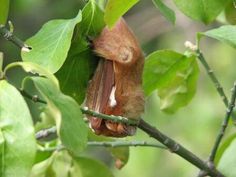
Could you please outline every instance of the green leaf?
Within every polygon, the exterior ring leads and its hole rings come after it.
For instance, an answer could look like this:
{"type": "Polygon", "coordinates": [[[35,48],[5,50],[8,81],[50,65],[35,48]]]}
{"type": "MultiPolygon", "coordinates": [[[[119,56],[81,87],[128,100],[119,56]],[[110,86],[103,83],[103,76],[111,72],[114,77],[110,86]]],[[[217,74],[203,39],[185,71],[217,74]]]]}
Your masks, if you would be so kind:
{"type": "Polygon", "coordinates": [[[233,2],[232,2],[230,3],[226,6],[224,13],[225,13],[226,20],[231,24],[234,25],[236,24],[236,9],[233,2]]]}
{"type": "Polygon", "coordinates": [[[233,47],[234,48],[236,48],[236,26],[232,25],[226,25],[222,26],[218,28],[207,31],[206,32],[198,33],[198,39],[199,41],[202,35],[210,37],[216,39],[229,45],[233,47]]]}
{"type": "Polygon", "coordinates": [[[175,77],[169,82],[167,86],[158,89],[158,94],[161,100],[160,105],[160,109],[164,111],[169,113],[173,113],[177,111],[180,107],[183,107],[187,105],[192,99],[196,91],[196,88],[199,71],[197,63],[194,57],[193,58],[189,58],[189,59],[188,63],[184,64],[179,69],[177,72],[175,77]]]}
{"type": "Polygon", "coordinates": [[[194,95],[196,91],[196,87],[198,76],[198,66],[194,56],[188,56],[169,50],[164,50],[160,51],[156,51],[148,56],[145,62],[143,77],[143,85],[146,95],[150,95],[154,90],[158,89],[158,94],[161,100],[161,109],[168,113],[172,113],[176,111],[181,107],[186,106],[190,102],[194,95]]]}
{"type": "MultiPolygon", "coordinates": [[[[70,170],[71,172],[72,159],[70,155],[65,151],[55,151],[49,158],[41,162],[34,165],[30,174],[30,177],[72,177],[70,170]]],[[[78,173],[77,175],[74,177],[78,177],[78,173]]]]}
{"type": "Polygon", "coordinates": [[[220,147],[217,151],[217,152],[214,162],[215,160],[215,164],[219,164],[218,163],[225,151],[230,145],[233,140],[235,140],[236,136],[236,134],[234,134],[230,136],[225,140],[224,141],[220,147]]]}
{"type": "Polygon", "coordinates": [[[155,6],[159,9],[163,16],[165,16],[165,18],[173,24],[175,24],[176,17],[175,16],[175,12],[163,3],[162,0],[152,0],[155,6]]]}
{"type": "MultiPolygon", "coordinates": [[[[47,159],[41,162],[34,165],[30,173],[29,177],[47,177],[46,172],[47,174],[48,170],[52,164],[52,163],[54,159],[55,153],[47,159]]],[[[52,177],[54,176],[49,176],[52,177]]]]}
{"type": "Polygon", "coordinates": [[[62,91],[68,95],[72,97],[80,104],[82,103],[85,97],[88,82],[91,78],[91,76],[96,68],[98,59],[94,56],[92,51],[89,47],[88,43],[82,36],[88,35],[94,37],[99,34],[105,25],[103,18],[103,13],[94,1],[89,1],[83,9],[82,11],[83,19],[77,28],[78,32],[78,39],[73,41],[67,58],[64,64],[61,68],[56,74],[60,82],[62,91]]]}
{"type": "Polygon", "coordinates": [[[81,10],[74,19],[62,20],[52,20],[46,23],[40,30],[36,35],[26,41],[27,44],[33,48],[30,52],[26,52],[22,51],[21,55],[24,61],[28,61],[36,63],[44,67],[53,73],[54,73],[59,70],[61,66],[62,66],[67,56],[70,47],[74,29],[76,24],[80,22],[82,19],[81,10]]]}
{"type": "Polygon", "coordinates": [[[48,159],[35,165],[32,170],[30,177],[96,177],[114,177],[109,169],[109,168],[102,163],[96,160],[85,157],[76,157],[72,158],[66,151],[60,151],[58,152],[54,152],[52,156],[48,159]]]}
{"type": "Polygon", "coordinates": [[[82,175],[80,176],[85,177],[113,177],[113,175],[107,166],[106,166],[102,163],[96,160],[84,157],[80,157],[78,158],[74,158],[75,164],[76,167],[74,168],[79,168],[80,170],[82,175]]]}
{"type": "Polygon", "coordinates": [[[104,27],[105,25],[104,18],[104,14],[103,12],[96,3],[95,1],[91,0],[90,0],[83,9],[82,12],[82,16],[83,18],[81,22],[78,26],[78,30],[80,34],[84,35],[95,36],[99,34],[104,27]]]}
{"type": "MultiPolygon", "coordinates": [[[[70,170],[71,172],[72,159],[70,155],[65,151],[55,151],[49,158],[41,162],[34,165],[31,171],[30,176],[31,177],[72,177],[70,170]]],[[[78,175],[74,177],[78,177],[78,175]]]]}
{"type": "Polygon", "coordinates": [[[6,22],[8,17],[9,5],[10,1],[8,0],[0,0],[0,5],[1,3],[0,8],[0,25],[5,25],[6,22]]]}
{"type": "Polygon", "coordinates": [[[222,172],[225,176],[230,177],[236,177],[236,173],[235,169],[236,163],[236,158],[235,154],[236,150],[236,139],[234,139],[230,144],[226,150],[224,152],[218,164],[217,169],[222,172]]]}
{"type": "Polygon", "coordinates": [[[15,63],[11,63],[5,67],[4,71],[5,75],[8,70],[19,66],[27,72],[34,74],[36,74],[36,73],[40,76],[45,76],[51,80],[54,84],[58,86],[59,84],[55,76],[50,72],[41,66],[35,63],[29,62],[13,62],[15,63]]]}
{"type": "Polygon", "coordinates": [[[83,120],[83,117],[78,104],[70,97],[65,95],[60,91],[59,87],[49,80],[50,79],[39,77],[33,77],[31,78],[34,83],[36,87],[44,97],[52,111],[53,111],[59,134],[59,136],[61,139],[63,145],[67,147],[67,149],[68,149],[76,155],[79,155],[82,150],[86,147],[87,139],[87,128],[83,120]]]}
{"type": "Polygon", "coordinates": [[[18,176],[25,177],[28,175],[33,164],[36,151],[36,143],[34,135],[34,129],[32,119],[26,103],[21,95],[16,88],[7,83],[6,81],[2,80],[0,83],[0,145],[0,177],[13,177],[18,176]]]}
{"type": "MultiPolygon", "coordinates": [[[[58,177],[71,177],[71,174],[70,174],[72,163],[73,163],[72,160],[71,156],[65,151],[60,151],[62,152],[55,152],[54,155],[53,160],[46,173],[48,177],[53,177],[51,176],[58,177]]],[[[76,176],[78,176],[77,174],[76,176]]]]}
{"type": "Polygon", "coordinates": [[[231,0],[174,0],[175,3],[178,8],[187,16],[195,20],[201,21],[207,24],[213,21],[220,13],[231,0]]]}
{"type": "Polygon", "coordinates": [[[3,60],[3,54],[4,53],[0,52],[0,79],[1,77],[2,72],[3,60]]]}
{"type": "Polygon", "coordinates": [[[56,74],[61,84],[61,88],[63,92],[64,93],[71,96],[72,97],[80,104],[82,103],[85,97],[88,81],[90,80],[93,73],[96,68],[97,63],[97,59],[92,55],[92,51],[90,49],[86,49],[86,50],[80,53],[73,56],[68,57],[66,61],[62,67],[56,74]]]}
{"type": "Polygon", "coordinates": [[[136,4],[139,0],[128,0],[130,1],[124,0],[109,0],[105,8],[105,12],[104,19],[107,25],[111,28],[121,16],[125,14],[128,10],[136,4]]]}
{"type": "MultiPolygon", "coordinates": [[[[127,163],[129,158],[129,147],[118,147],[112,148],[108,147],[107,149],[111,154],[113,157],[115,161],[115,166],[119,169],[123,168],[127,163]]],[[[110,141],[115,141],[115,139],[110,137],[100,136],[93,133],[90,129],[89,132],[88,137],[89,141],[108,142],[106,141],[112,142],[110,141]]]]}

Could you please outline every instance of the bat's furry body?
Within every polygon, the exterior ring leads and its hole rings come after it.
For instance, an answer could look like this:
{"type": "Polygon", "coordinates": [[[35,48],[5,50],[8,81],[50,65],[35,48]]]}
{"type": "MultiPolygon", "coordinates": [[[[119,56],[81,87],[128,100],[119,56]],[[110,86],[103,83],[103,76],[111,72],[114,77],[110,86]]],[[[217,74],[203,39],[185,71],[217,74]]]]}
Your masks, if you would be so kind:
{"type": "MultiPolygon", "coordinates": [[[[140,47],[134,35],[122,18],[112,29],[104,28],[101,34],[93,42],[94,50],[97,55],[101,57],[97,68],[88,88],[87,94],[86,105],[89,109],[110,115],[123,116],[132,119],[138,119],[144,110],[144,96],[142,88],[142,74],[144,62],[144,58],[140,47]]],[[[91,127],[95,132],[95,133],[107,136],[122,137],[129,135],[133,135],[135,133],[136,127],[125,125],[121,123],[117,123],[110,121],[88,116],[91,127]]]]}

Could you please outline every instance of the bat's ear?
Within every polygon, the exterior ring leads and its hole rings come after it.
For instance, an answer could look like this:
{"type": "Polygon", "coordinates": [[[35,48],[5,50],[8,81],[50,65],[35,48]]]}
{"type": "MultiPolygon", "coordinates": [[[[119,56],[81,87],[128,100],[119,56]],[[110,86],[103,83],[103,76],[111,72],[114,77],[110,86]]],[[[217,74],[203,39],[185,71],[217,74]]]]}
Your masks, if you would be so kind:
{"type": "Polygon", "coordinates": [[[94,38],[90,36],[86,35],[86,40],[88,43],[88,45],[90,49],[94,49],[94,45],[93,42],[94,38]]]}

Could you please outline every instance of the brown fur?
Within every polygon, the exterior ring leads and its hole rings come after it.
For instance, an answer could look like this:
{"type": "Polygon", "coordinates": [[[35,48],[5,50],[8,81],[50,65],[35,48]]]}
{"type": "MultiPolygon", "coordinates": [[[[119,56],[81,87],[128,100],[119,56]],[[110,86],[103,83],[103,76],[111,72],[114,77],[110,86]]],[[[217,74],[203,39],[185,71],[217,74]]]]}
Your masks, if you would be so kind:
{"type": "MultiPolygon", "coordinates": [[[[104,28],[100,36],[93,41],[95,53],[102,57],[100,61],[97,69],[87,91],[87,97],[86,104],[88,108],[105,114],[121,116],[133,119],[138,119],[144,110],[144,96],[142,88],[142,74],[144,62],[144,58],[142,54],[141,49],[134,35],[122,18],[112,29],[104,28]],[[116,87],[115,94],[116,105],[111,108],[109,101],[110,94],[113,87],[116,87]]],[[[133,135],[135,132],[135,127],[96,118],[88,116],[89,120],[91,124],[91,128],[95,131],[96,134],[101,134],[106,136],[123,137],[129,135],[133,135]]]]}

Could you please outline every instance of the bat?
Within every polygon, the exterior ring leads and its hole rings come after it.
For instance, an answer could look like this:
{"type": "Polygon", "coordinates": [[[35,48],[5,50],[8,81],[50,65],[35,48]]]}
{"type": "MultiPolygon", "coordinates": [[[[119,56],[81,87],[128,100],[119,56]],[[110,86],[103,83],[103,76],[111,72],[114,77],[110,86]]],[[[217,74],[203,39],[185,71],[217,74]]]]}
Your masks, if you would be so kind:
{"type": "MultiPolygon", "coordinates": [[[[144,57],[140,46],[135,36],[124,20],[125,19],[120,19],[111,30],[107,27],[105,27],[99,36],[92,41],[95,54],[100,57],[98,65],[93,77],[88,86],[85,103],[88,108],[97,112],[109,115],[122,116],[131,119],[139,119],[140,115],[144,112],[144,95],[142,87],[142,75],[144,63],[144,57]]],[[[133,136],[137,130],[135,126],[128,125],[98,118],[92,116],[88,116],[89,124],[93,131],[98,135],[117,137],[133,136]]]]}

